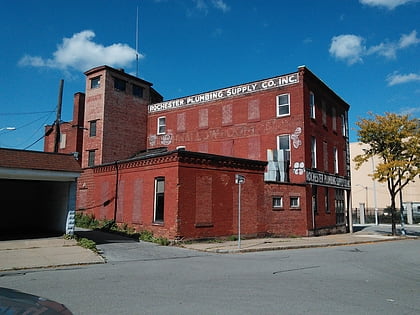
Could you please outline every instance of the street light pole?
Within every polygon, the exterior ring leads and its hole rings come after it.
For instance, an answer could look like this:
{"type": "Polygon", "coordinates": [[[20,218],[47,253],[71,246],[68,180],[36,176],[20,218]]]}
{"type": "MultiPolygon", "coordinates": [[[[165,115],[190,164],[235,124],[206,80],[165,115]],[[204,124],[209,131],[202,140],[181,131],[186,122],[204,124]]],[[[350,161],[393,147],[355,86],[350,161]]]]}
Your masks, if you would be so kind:
{"type": "Polygon", "coordinates": [[[241,247],[241,186],[245,181],[245,177],[241,175],[237,174],[235,176],[235,183],[238,184],[238,248],[240,251],[241,247]]]}
{"type": "MultiPolygon", "coordinates": [[[[377,203],[376,186],[376,182],[374,178],[373,181],[373,193],[374,201],[375,221],[375,225],[377,225],[379,224],[378,219],[378,210],[377,203]]],[[[374,173],[375,169],[375,166],[373,157],[371,158],[372,164],[372,170],[374,173]]]]}

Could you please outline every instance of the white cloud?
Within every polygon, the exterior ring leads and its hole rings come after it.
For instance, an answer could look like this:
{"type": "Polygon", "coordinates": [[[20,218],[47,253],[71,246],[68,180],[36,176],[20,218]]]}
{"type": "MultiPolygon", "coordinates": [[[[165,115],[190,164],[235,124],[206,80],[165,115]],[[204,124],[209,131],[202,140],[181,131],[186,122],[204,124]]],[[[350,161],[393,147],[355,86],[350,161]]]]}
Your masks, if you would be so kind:
{"type": "Polygon", "coordinates": [[[225,13],[230,10],[230,7],[222,0],[212,0],[213,6],[217,9],[219,9],[225,13]]]}
{"type": "MultiPolygon", "coordinates": [[[[107,65],[115,67],[124,67],[130,65],[136,58],[136,50],[125,44],[118,43],[107,46],[93,42],[92,40],[95,36],[94,32],[90,30],[86,30],[75,34],[70,38],[64,38],[62,42],[54,53],[52,58],[45,59],[41,57],[27,55],[20,59],[19,64],[23,66],[44,67],[55,68],[64,70],[73,69],[81,71],[85,71],[93,67],[101,65],[107,65]]],[[[144,57],[139,54],[140,59],[144,57]]]]}
{"type": "Polygon", "coordinates": [[[407,83],[415,81],[420,81],[420,75],[418,74],[413,73],[405,74],[399,74],[398,72],[394,72],[394,73],[388,75],[386,81],[388,82],[388,86],[390,86],[407,83]]]}
{"type": "Polygon", "coordinates": [[[331,43],[329,50],[330,54],[334,56],[335,58],[340,59],[345,61],[349,64],[353,64],[362,61],[362,56],[364,53],[365,47],[364,49],[363,43],[364,39],[362,37],[350,34],[345,34],[347,35],[342,35],[336,36],[332,38],[331,43]]]}
{"type": "Polygon", "coordinates": [[[396,8],[398,6],[406,4],[412,2],[416,2],[419,0],[359,0],[360,3],[365,5],[372,6],[384,7],[390,10],[392,10],[396,8]]]}
{"type": "MultiPolygon", "coordinates": [[[[206,14],[208,14],[209,10],[209,6],[221,11],[224,13],[229,12],[230,8],[224,0],[192,0],[195,5],[195,9],[206,14]]],[[[189,9],[188,15],[192,15],[192,13],[189,9]]]]}
{"type": "Polygon", "coordinates": [[[368,48],[362,45],[365,41],[364,38],[356,35],[348,34],[336,36],[332,38],[329,50],[330,54],[336,58],[348,62],[349,65],[362,61],[364,56],[376,54],[391,59],[395,59],[398,51],[419,44],[420,40],[417,36],[416,30],[413,30],[411,33],[402,35],[398,41],[386,41],[368,48]]]}
{"type": "Polygon", "coordinates": [[[416,45],[416,44],[420,43],[420,39],[418,37],[417,39],[417,34],[416,30],[414,30],[409,34],[405,35],[405,34],[402,35],[399,41],[398,46],[401,49],[408,47],[412,45],[416,45]]]}
{"type": "Polygon", "coordinates": [[[404,115],[415,116],[420,113],[420,106],[417,106],[413,107],[404,107],[400,109],[400,115],[404,115]]]}

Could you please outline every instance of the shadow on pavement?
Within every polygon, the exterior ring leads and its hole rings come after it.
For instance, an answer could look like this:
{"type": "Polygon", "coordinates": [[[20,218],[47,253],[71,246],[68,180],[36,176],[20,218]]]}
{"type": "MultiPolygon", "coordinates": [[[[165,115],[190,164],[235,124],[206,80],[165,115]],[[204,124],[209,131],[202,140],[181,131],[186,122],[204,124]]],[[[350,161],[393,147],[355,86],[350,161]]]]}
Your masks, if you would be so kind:
{"type": "Polygon", "coordinates": [[[63,235],[63,233],[59,232],[27,232],[25,233],[8,233],[0,234],[0,241],[23,240],[26,239],[37,239],[46,238],[59,237],[63,235]]]}
{"type": "Polygon", "coordinates": [[[95,242],[97,245],[115,243],[135,243],[140,242],[136,239],[135,239],[127,237],[112,233],[102,232],[104,231],[92,230],[76,230],[75,233],[78,237],[82,238],[86,238],[91,240],[95,242]]]}

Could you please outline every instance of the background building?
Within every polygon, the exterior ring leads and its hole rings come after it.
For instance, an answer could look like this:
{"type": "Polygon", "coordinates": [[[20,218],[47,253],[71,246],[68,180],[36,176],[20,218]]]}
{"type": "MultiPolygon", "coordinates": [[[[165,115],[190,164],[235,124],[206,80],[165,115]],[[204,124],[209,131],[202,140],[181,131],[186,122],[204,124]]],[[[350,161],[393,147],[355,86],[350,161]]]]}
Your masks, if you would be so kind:
{"type": "MultiPolygon", "coordinates": [[[[357,171],[355,167],[355,162],[351,161],[352,191],[352,210],[355,223],[361,221],[361,207],[365,212],[365,217],[364,221],[367,223],[375,223],[375,207],[377,210],[379,223],[389,223],[389,211],[385,211],[391,205],[391,201],[386,182],[382,183],[375,181],[369,176],[380,162],[379,158],[374,158],[369,162],[364,163],[357,171]]],[[[412,209],[413,213],[412,219],[409,223],[420,222],[420,177],[415,182],[411,182],[403,189],[402,196],[404,206],[406,211],[412,209]]],[[[357,142],[350,144],[350,153],[352,158],[363,153],[363,149],[368,147],[368,145],[357,142]]],[[[399,209],[400,199],[398,194],[396,200],[396,204],[399,209]]],[[[408,216],[407,220],[411,219],[408,216]]]]}

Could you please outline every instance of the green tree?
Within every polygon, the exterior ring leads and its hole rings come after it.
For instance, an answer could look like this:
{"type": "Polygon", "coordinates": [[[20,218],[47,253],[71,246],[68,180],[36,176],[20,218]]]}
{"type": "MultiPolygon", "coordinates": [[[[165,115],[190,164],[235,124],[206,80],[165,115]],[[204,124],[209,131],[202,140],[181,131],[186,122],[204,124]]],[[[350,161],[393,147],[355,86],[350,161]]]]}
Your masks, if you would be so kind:
{"type": "Polygon", "coordinates": [[[405,186],[410,182],[414,181],[416,177],[420,174],[420,128],[418,119],[410,119],[408,115],[399,115],[392,113],[386,113],[383,116],[379,115],[370,114],[370,119],[361,119],[355,124],[359,127],[358,134],[358,140],[363,143],[369,145],[368,149],[363,149],[364,153],[354,157],[357,170],[365,162],[374,157],[378,157],[380,161],[371,175],[374,180],[387,183],[387,187],[390,195],[392,219],[392,234],[396,236],[396,197],[405,186]]]}

